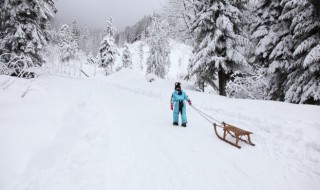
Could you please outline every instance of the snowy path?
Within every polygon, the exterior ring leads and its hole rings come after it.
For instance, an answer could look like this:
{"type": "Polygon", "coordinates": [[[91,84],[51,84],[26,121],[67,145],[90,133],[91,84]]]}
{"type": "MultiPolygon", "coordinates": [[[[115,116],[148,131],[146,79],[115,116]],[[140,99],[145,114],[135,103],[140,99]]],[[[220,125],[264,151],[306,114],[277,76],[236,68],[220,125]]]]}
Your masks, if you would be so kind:
{"type": "MultiPolygon", "coordinates": [[[[235,123],[255,132],[253,139],[257,147],[244,146],[239,150],[217,139],[210,125],[189,108],[188,113],[190,122],[187,128],[171,126],[171,114],[168,105],[172,82],[166,81],[156,83],[157,88],[151,87],[144,83],[144,79],[134,75],[129,75],[119,83],[117,76],[107,81],[101,80],[66,79],[53,77],[37,79],[41,82],[32,85],[38,90],[28,94],[20,105],[23,110],[27,110],[26,106],[33,104],[39,106],[31,109],[32,113],[43,117],[38,123],[21,116],[25,113],[17,113],[16,117],[22,119],[15,126],[16,131],[21,128],[21,124],[31,130],[40,130],[35,134],[28,135],[23,141],[3,140],[9,146],[15,143],[23,143],[34,138],[34,143],[23,146],[15,145],[17,152],[0,147],[1,154],[7,154],[7,158],[0,162],[0,168],[6,168],[10,175],[0,174],[7,177],[0,181],[0,189],[17,190],[97,189],[140,189],[188,189],[192,190],[217,189],[279,189],[283,190],[318,189],[320,184],[319,163],[319,141],[304,139],[306,134],[294,125],[292,131],[285,128],[297,122],[309,128],[315,137],[320,133],[319,120],[316,116],[320,109],[315,106],[303,106],[301,112],[309,112],[304,121],[291,118],[300,113],[287,109],[296,106],[282,103],[251,101],[253,105],[249,107],[246,100],[227,100],[216,96],[187,91],[196,105],[219,118],[225,118],[232,123],[235,123]],[[273,113],[281,107],[285,107],[286,113],[273,113]],[[10,167],[18,161],[25,163],[15,168],[10,167]],[[20,156],[19,160],[10,160],[10,156],[20,156]],[[47,130],[41,130],[44,123],[47,130]],[[40,100],[34,99],[41,94],[40,100]],[[28,149],[25,153],[18,150],[28,149]],[[289,118],[282,118],[286,114],[289,118]],[[213,100],[215,107],[211,106],[213,100]],[[281,106],[274,107],[269,104],[281,106]],[[275,118],[277,114],[281,119],[275,118]]],[[[8,120],[0,129],[3,134],[7,133],[10,125],[9,111],[12,107],[6,105],[0,109],[0,121],[8,120]]],[[[9,101],[15,101],[14,97],[4,94],[0,106],[9,101]]],[[[2,90],[1,93],[18,93],[13,84],[12,90],[2,90]]],[[[13,130],[10,135],[15,135],[13,130]]]]}

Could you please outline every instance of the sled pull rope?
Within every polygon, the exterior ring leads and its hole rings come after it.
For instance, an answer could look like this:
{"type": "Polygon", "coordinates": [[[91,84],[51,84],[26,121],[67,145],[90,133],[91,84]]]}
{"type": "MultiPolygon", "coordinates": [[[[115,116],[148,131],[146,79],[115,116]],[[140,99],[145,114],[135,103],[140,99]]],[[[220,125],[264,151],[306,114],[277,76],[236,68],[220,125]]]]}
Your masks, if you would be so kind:
{"type": "Polygon", "coordinates": [[[218,125],[215,123],[216,122],[219,124],[223,124],[224,123],[217,120],[209,115],[205,113],[199,109],[195,107],[192,105],[190,106],[201,116],[209,122],[214,125],[218,127],[223,128],[222,126],[218,125]],[[214,122],[212,121],[216,121],[215,122],[214,122]]]}

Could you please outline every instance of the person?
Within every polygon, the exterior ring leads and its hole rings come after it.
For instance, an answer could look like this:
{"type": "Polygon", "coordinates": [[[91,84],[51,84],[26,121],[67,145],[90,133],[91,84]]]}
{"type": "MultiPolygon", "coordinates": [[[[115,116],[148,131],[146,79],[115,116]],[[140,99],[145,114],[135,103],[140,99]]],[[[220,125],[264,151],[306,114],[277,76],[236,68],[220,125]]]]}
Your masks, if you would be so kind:
{"type": "Polygon", "coordinates": [[[172,94],[170,104],[171,102],[171,109],[173,112],[173,125],[178,126],[179,124],[179,112],[181,115],[182,125],[180,126],[186,127],[187,125],[186,106],[185,101],[186,101],[190,104],[188,105],[192,105],[191,101],[188,97],[186,93],[181,89],[181,84],[178,82],[176,82],[175,85],[175,90],[172,94]]]}

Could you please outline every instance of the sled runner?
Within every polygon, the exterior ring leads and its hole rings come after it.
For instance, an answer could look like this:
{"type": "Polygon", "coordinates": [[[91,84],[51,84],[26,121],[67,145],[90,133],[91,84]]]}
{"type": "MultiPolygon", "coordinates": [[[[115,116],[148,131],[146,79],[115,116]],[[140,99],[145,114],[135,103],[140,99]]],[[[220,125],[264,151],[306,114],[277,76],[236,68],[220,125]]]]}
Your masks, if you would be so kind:
{"type": "Polygon", "coordinates": [[[254,146],[256,145],[252,143],[250,138],[250,134],[254,134],[253,133],[236,127],[226,123],[222,122],[222,125],[218,125],[215,123],[213,123],[215,132],[218,138],[238,148],[240,148],[242,147],[238,145],[239,141],[239,140],[244,142],[250,145],[254,146]],[[226,139],[227,134],[228,134],[234,138],[236,139],[235,143],[230,141],[226,139]],[[217,131],[217,127],[219,127],[223,129],[223,137],[219,135],[219,134],[217,131]],[[247,140],[240,138],[243,136],[247,136],[247,140]]]}

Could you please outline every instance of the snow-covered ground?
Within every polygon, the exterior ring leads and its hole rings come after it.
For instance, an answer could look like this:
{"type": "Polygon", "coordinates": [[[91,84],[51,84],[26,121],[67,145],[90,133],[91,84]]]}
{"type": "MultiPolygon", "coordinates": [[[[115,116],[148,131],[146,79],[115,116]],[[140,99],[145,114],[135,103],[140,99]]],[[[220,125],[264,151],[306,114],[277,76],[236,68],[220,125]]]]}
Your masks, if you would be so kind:
{"type": "Polygon", "coordinates": [[[70,190],[141,189],[178,190],[234,189],[245,190],[251,189],[282,190],[315,190],[320,188],[320,106],[298,105],[270,101],[242,100],[233,99],[192,91],[192,87],[186,83],[182,85],[191,99],[194,105],[219,120],[225,121],[253,132],[254,147],[241,143],[242,149],[237,149],[218,139],[215,135],[212,126],[189,107],[187,111],[189,122],[187,128],[172,127],[172,113],[169,107],[169,101],[175,81],[158,79],[150,84],[143,73],[132,70],[123,70],[109,77],[72,78],[45,76],[29,80],[0,76],[0,190],[70,190]]]}

